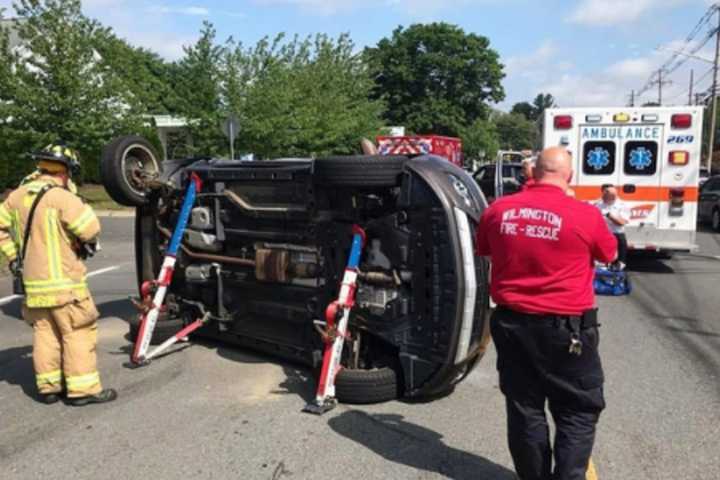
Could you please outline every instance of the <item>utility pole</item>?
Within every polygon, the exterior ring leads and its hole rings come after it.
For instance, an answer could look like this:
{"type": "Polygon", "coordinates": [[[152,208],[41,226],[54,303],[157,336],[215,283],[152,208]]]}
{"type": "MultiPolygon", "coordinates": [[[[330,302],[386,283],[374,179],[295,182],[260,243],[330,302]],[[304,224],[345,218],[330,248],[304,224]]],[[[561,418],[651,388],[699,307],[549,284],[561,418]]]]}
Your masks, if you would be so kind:
{"type": "Polygon", "coordinates": [[[663,80],[663,72],[661,68],[657,72],[657,80],[653,81],[650,86],[658,85],[658,105],[662,107],[662,90],[663,86],[672,84],[672,82],[667,80],[663,80]]]}
{"type": "Polygon", "coordinates": [[[714,151],[717,105],[717,95],[718,73],[718,64],[720,60],[720,8],[717,9],[718,17],[718,27],[715,33],[716,37],[716,46],[713,70],[712,99],[712,108],[709,139],[707,165],[708,171],[711,171],[714,151]]]}
{"type": "Polygon", "coordinates": [[[628,97],[628,106],[630,107],[634,107],[635,105],[635,90],[631,90],[630,96],[629,94],[628,97]]]}
{"type": "Polygon", "coordinates": [[[692,101],[693,97],[694,77],[694,70],[691,69],[690,74],[689,94],[688,99],[688,104],[690,107],[693,103],[692,101]]]}

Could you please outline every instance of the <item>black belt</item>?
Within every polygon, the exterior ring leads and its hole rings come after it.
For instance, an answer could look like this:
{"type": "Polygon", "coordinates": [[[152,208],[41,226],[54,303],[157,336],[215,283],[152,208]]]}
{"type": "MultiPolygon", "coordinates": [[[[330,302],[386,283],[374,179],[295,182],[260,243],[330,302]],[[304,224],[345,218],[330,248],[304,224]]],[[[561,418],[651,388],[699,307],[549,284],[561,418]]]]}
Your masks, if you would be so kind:
{"type": "Polygon", "coordinates": [[[518,311],[503,305],[498,305],[496,308],[497,311],[503,311],[527,317],[540,317],[544,319],[552,320],[557,325],[563,324],[569,321],[573,324],[584,330],[585,329],[599,326],[597,315],[598,310],[595,308],[584,311],[581,315],[571,315],[554,313],[532,314],[518,311]]]}

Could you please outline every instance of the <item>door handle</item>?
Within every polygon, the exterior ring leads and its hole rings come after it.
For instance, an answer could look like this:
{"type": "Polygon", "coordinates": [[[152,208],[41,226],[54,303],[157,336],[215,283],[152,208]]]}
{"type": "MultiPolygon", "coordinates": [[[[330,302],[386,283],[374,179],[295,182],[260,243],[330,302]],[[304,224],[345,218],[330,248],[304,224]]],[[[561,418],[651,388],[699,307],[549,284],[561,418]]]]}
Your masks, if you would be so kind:
{"type": "Polygon", "coordinates": [[[636,192],[636,186],[633,184],[624,184],[622,188],[623,192],[623,193],[630,194],[631,194],[636,192]]]}

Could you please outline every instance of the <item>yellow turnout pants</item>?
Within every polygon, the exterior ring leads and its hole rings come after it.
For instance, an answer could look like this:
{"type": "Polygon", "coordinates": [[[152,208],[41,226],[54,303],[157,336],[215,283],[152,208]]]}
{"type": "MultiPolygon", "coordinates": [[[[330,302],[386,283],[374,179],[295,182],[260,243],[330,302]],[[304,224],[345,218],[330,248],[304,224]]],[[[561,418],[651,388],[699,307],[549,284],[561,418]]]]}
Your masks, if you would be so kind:
{"type": "Polygon", "coordinates": [[[84,300],[73,302],[63,306],[51,308],[23,308],[23,315],[26,321],[34,327],[33,361],[38,391],[42,394],[61,393],[64,381],[68,398],[99,394],[102,390],[96,360],[97,326],[98,312],[92,299],[88,298],[84,300]]]}

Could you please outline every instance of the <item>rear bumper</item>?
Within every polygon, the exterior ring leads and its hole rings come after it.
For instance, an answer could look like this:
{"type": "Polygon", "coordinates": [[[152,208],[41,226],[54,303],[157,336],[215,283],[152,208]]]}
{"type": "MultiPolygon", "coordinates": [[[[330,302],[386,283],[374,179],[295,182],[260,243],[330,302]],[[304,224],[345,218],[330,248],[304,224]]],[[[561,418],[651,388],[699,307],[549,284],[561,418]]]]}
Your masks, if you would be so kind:
{"type": "Polygon", "coordinates": [[[651,227],[628,227],[626,233],[629,249],[637,251],[665,251],[694,252],[699,248],[696,242],[696,230],[663,229],[651,227]]]}

